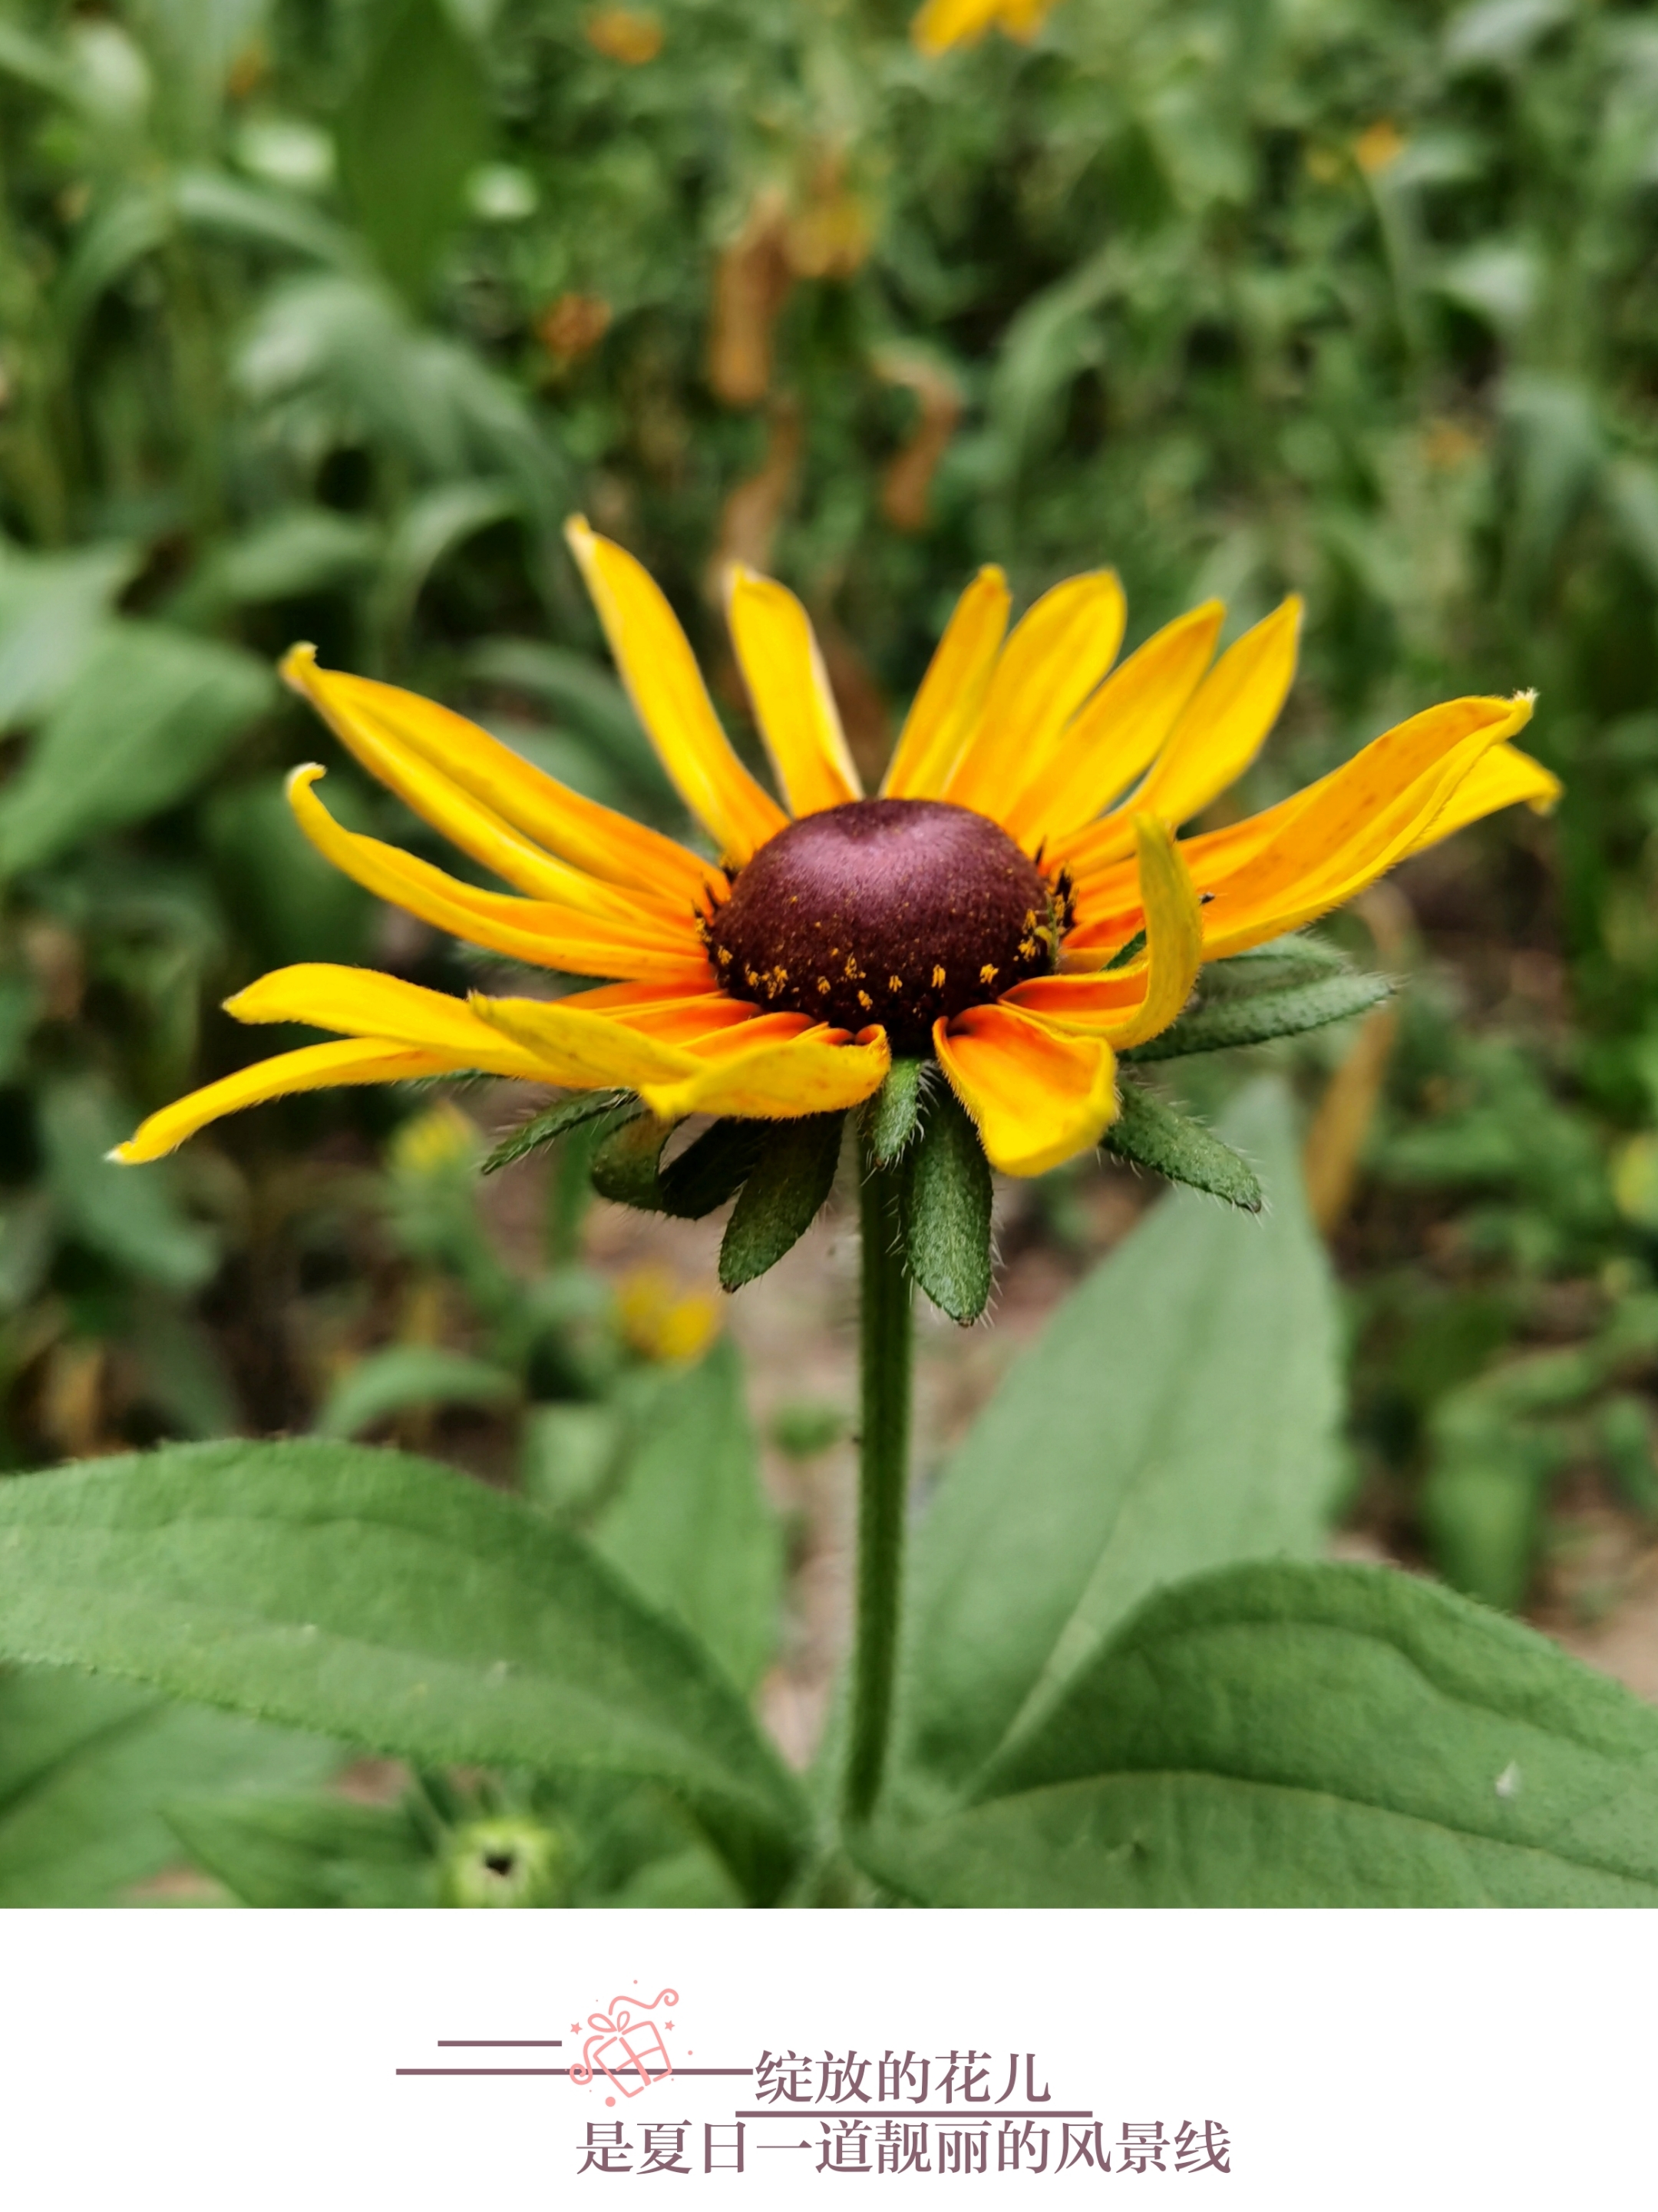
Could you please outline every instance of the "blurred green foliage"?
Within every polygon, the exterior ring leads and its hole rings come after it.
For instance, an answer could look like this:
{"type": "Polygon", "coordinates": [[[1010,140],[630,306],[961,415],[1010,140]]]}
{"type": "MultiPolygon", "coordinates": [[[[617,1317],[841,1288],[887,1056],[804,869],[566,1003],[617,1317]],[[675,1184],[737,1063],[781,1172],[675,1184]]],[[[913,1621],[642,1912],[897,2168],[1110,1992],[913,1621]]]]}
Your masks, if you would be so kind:
{"type": "MultiPolygon", "coordinates": [[[[582,1366],[610,1324],[570,1308],[575,1176],[555,1189],[546,1285],[506,1279],[481,1230],[438,1209],[422,1229],[374,1162],[410,1101],[353,1093],[267,1108],[137,1177],[100,1157],[143,1110],[255,1054],[215,1005],[266,965],[326,955],[455,988],[477,972],[451,945],[373,908],[304,845],[281,799],[282,770],[319,753],[337,811],[428,851],[429,834],[362,781],[269,674],[288,642],[452,701],[580,788],[672,825],[674,804],[611,678],[557,534],[574,506],[637,548],[673,595],[747,740],[716,608],[722,558],[768,564],[811,605],[859,758],[874,766],[961,582],[994,558],[1027,597],[1064,572],[1112,560],[1129,586],[1133,641],[1199,596],[1221,592],[1241,626],[1293,587],[1310,606],[1304,675],[1250,796],[1270,800],[1436,696],[1539,686],[1535,743],[1568,789],[1555,823],[1506,817],[1410,872],[1420,963],[1339,1255],[1352,1287],[1357,1430],[1370,1512],[1471,1587],[1497,1588],[1455,1530],[1452,1399],[1517,1346],[1600,1343],[1658,1258],[1658,1181],[1640,1150],[1658,1106],[1658,28],[1642,8],[1548,0],[1064,0],[1030,51],[997,40],[932,63],[907,44],[908,0],[663,0],[630,12],[559,0],[123,0],[100,11],[8,0],[0,14],[0,717],[11,755],[0,794],[0,1444],[14,1466],[156,1437],[412,1420],[410,1381],[517,1422],[566,1502],[610,1466],[612,1381],[582,1366]],[[446,1368],[416,1375],[407,1303],[424,1269],[453,1287],[446,1368]]],[[[1602,1463],[1642,1511],[1640,1363],[1621,1354],[1583,1384],[1587,1414],[1546,1464],[1515,1446],[1509,1598],[1523,1594],[1540,1498],[1562,1466],[1602,1463]]]]}

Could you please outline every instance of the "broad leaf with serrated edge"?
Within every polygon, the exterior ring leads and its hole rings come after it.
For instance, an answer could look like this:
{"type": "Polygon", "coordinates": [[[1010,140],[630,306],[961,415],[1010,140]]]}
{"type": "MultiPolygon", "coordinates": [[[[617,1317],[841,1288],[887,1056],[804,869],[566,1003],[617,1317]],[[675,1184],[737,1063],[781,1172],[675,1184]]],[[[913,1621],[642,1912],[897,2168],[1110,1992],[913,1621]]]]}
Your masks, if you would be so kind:
{"type": "Polygon", "coordinates": [[[754,1897],[768,1898],[788,1875],[804,1816],[796,1788],[717,1670],[687,1636],[641,1606],[586,1547],[520,1504],[421,1460],[334,1443],[230,1441],[117,1459],[0,1483],[0,1656],[76,1664],[421,1760],[629,1773],[665,1784],[693,1809],[754,1897]]]}
{"type": "Polygon", "coordinates": [[[906,1832],[887,1826],[861,1854],[881,1879],[915,1902],[952,1906],[1658,1906],[1658,1713],[1536,1633],[1429,1583],[1386,1568],[1277,1564],[1235,1567],[1155,1595],[1095,1658],[1037,1729],[988,1775],[975,1807],[906,1832]]]}
{"type": "Polygon", "coordinates": [[[774,1653],[781,1601],[781,1543],[775,1515],[760,1487],[756,1443],[744,1400],[742,1370],[733,1345],[718,1344],[695,1368],[666,1381],[652,1399],[647,1433],[627,1468],[619,1492],[592,1531],[595,1547],[654,1607],[682,1622],[714,1655],[739,1688],[751,1691],[774,1653]]]}
{"type": "Polygon", "coordinates": [[[1132,1608],[1153,1588],[1241,1558],[1316,1553],[1336,1479],[1334,1437],[1340,1409],[1335,1309],[1327,1261],[1305,1215],[1291,1103],[1278,1085],[1260,1084],[1237,1100],[1225,1127],[1261,1161],[1274,1206],[1267,1218],[1252,1221],[1182,1193],[1168,1196],[1056,1310],[1039,1340],[1023,1352],[942,1476],[916,1538],[908,1622],[907,1755],[932,1781],[964,1781],[1008,1738],[1042,1717],[1132,1608]]]}

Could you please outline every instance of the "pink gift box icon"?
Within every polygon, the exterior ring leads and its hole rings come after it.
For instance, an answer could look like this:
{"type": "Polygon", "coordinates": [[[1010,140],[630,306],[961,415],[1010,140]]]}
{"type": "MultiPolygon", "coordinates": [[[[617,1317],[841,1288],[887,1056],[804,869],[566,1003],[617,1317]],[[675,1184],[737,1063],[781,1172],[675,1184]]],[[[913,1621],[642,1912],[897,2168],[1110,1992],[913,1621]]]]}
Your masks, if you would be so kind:
{"type": "Polygon", "coordinates": [[[632,2097],[672,2074],[671,2063],[656,2021],[641,2016],[665,2004],[677,2004],[677,1992],[666,1989],[648,2002],[622,1996],[612,1998],[610,2011],[590,2014],[588,2026],[594,2031],[585,2042],[582,2059],[570,2067],[568,2078],[574,2086],[586,2086],[600,2071],[623,2096],[632,2097]]]}

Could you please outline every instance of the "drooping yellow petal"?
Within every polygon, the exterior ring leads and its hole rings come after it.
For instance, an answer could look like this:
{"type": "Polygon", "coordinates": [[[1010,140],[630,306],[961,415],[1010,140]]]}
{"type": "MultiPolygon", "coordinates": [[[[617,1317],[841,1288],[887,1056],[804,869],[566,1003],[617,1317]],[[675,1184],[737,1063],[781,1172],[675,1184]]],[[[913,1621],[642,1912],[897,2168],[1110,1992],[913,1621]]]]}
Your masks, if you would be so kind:
{"type": "Polygon", "coordinates": [[[332,864],[370,891],[454,937],[536,964],[579,974],[672,981],[709,980],[706,962],[689,915],[683,927],[643,917],[628,925],[599,921],[552,903],[480,890],[380,841],[346,830],[330,816],[311,787],[325,772],[314,763],[295,769],[287,781],[289,802],[306,836],[332,864]]]}
{"type": "Polygon", "coordinates": [[[1004,823],[1009,833],[1035,850],[1082,828],[1131,787],[1162,749],[1209,665],[1225,609],[1212,599],[1163,627],[1114,670],[1071,722],[1049,765],[1023,792],[1004,823]]]}
{"type": "Polygon", "coordinates": [[[805,610],[788,589],[738,564],[733,568],[728,614],[732,640],[765,744],[788,805],[796,817],[861,798],[862,787],[850,755],[823,665],[805,610]]]}
{"type": "Polygon", "coordinates": [[[940,794],[959,754],[977,723],[1005,630],[1011,599],[1000,568],[984,567],[959,599],[915,696],[882,786],[882,795],[896,798],[934,798],[940,794]]]}
{"type": "Polygon", "coordinates": [[[660,588],[639,562],[623,548],[593,532],[583,519],[575,517],[567,526],[566,537],[586,582],[626,687],[671,780],[684,802],[717,843],[722,857],[738,867],[787,823],[787,817],[739,762],[718,720],[689,642],[660,588]]]}
{"type": "MultiPolygon", "coordinates": [[[[434,825],[452,835],[448,821],[427,805],[430,784],[395,781],[396,764],[412,752],[501,823],[586,874],[630,890],[640,901],[677,912],[701,902],[713,870],[677,842],[568,788],[459,714],[398,687],[317,666],[313,647],[296,645],[281,664],[283,678],[314,707],[347,749],[434,825]]],[[[489,866],[496,865],[487,852],[474,853],[489,866]]]]}
{"type": "Polygon", "coordinates": [[[933,1025],[934,1048],[951,1087],[975,1122],[991,1165],[1011,1176],[1035,1176],[1095,1144],[1115,1115],[1114,1062],[1110,1048],[1094,1037],[1065,1034],[1006,1003],[977,1006],[933,1025]]]}
{"type": "Polygon", "coordinates": [[[542,1079],[574,1089],[622,1088],[638,1091],[647,1085],[673,1085],[695,1073],[697,1064],[685,1047],[644,1034],[618,1020],[562,1000],[550,1002],[473,994],[469,1004],[476,1018],[531,1055],[546,1073],[542,1079]]]}
{"type": "Polygon", "coordinates": [[[225,1002],[225,1011],[244,1023],[296,1022],[341,1032],[346,1036],[392,1042],[438,1053],[452,1061],[492,1073],[544,1082],[560,1079],[546,1073],[534,1054],[479,1019],[465,1000],[372,970],[320,963],[299,963],[267,974],[225,1002]]]}
{"type": "Polygon", "coordinates": [[[1121,640],[1127,609],[1120,581],[1112,571],[1097,571],[1066,580],[1042,595],[1016,626],[993,670],[979,724],[959,757],[941,796],[999,820],[1033,778],[1041,775],[1060,743],[1064,728],[1109,668],[1121,640]]]}
{"type": "Polygon", "coordinates": [[[210,1122],[242,1109],[286,1095],[333,1087],[425,1078],[466,1068],[468,1061],[394,1042],[349,1039],[300,1048],[258,1063],[196,1091],[147,1118],[131,1139],[115,1149],[112,1157],[129,1165],[159,1159],[210,1122]]]}
{"type": "Polygon", "coordinates": [[[1094,1036],[1120,1050],[1145,1042],[1171,1025],[1191,997],[1204,954],[1204,927],[1199,900],[1174,836],[1157,817],[1135,817],[1140,900],[1147,937],[1146,952],[1132,966],[1102,976],[1063,975],[1035,979],[1011,988],[1002,1000],[1066,1029],[1094,1036]]]}
{"type": "MultiPolygon", "coordinates": [[[[641,1084],[641,1095],[659,1118],[676,1120],[695,1112],[780,1120],[850,1109],[874,1094],[890,1070],[891,1057],[885,1031],[876,1028],[851,1039],[843,1032],[813,1024],[788,1037],[774,1033],[764,1041],[748,1042],[748,1032],[734,1030],[695,1051],[700,1064],[695,1073],[678,1084],[641,1084]]],[[[760,1020],[774,1024],[799,1018],[769,1016],[760,1020]]]]}

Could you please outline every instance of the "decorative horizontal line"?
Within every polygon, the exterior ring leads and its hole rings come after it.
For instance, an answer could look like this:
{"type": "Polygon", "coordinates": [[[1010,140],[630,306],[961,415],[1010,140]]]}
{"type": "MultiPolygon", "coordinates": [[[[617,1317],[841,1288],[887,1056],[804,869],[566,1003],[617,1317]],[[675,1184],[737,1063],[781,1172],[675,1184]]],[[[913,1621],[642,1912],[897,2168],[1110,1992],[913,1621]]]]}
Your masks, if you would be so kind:
{"type": "Polygon", "coordinates": [[[562,2048],[562,2039],[439,2039],[436,2048],[562,2048]]]}
{"type": "Polygon", "coordinates": [[[916,2120],[947,2120],[987,2125],[993,2120],[1020,2119],[1079,2119],[1090,2121],[1096,2117],[1091,2111],[1062,2110],[1047,2107],[1033,2111],[1004,2110],[973,2113],[959,2108],[943,2111],[926,2111],[906,2107],[859,2109],[851,2113],[788,2106],[771,2106],[753,2111],[743,2110],[733,2114],[734,2118],[780,2120],[786,2117],[799,2118],[803,2122],[838,2118],[861,2121],[890,2118],[916,2120]]]}

